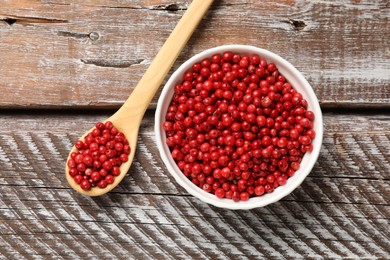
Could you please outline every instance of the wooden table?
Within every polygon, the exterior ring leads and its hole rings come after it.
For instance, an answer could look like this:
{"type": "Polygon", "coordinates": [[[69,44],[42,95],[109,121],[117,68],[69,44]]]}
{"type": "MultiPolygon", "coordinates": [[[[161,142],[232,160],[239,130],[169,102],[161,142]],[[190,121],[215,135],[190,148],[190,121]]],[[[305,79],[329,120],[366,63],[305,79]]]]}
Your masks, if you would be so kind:
{"type": "Polygon", "coordinates": [[[0,259],[44,258],[133,259],[299,259],[303,258],[318,259],[390,259],[390,43],[390,2],[385,0],[358,0],[320,1],[286,0],[272,1],[216,0],[171,71],[194,54],[211,47],[224,44],[248,44],[268,49],[288,59],[305,75],[317,94],[324,114],[324,139],[319,159],[310,175],[292,194],[269,206],[248,211],[225,210],[208,205],[191,196],[173,180],[165,168],[156,149],[153,127],[157,95],[146,114],[141,128],[135,161],[121,185],[107,195],[95,198],[81,196],[68,186],[63,172],[66,157],[74,141],[95,123],[111,114],[122,104],[190,3],[186,0],[62,1],[14,1],[0,0],[0,259]]]}

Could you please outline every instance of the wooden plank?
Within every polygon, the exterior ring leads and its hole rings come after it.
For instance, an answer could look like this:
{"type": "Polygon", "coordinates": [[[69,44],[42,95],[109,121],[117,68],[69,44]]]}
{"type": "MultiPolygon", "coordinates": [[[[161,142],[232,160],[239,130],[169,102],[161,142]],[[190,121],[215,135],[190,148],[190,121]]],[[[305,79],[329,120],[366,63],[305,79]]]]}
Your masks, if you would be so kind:
{"type": "MultiPolygon", "coordinates": [[[[364,215],[359,204],[351,204],[300,202],[284,200],[272,206],[245,212],[224,210],[211,207],[191,197],[179,196],[111,193],[110,195],[95,199],[80,198],[68,190],[57,191],[53,190],[47,192],[47,199],[44,204],[39,197],[43,191],[10,187],[4,190],[9,194],[2,199],[1,212],[2,239],[10,243],[8,247],[23,254],[28,252],[28,248],[38,249],[37,254],[54,254],[59,255],[70,252],[74,255],[81,256],[88,254],[122,256],[120,255],[146,256],[148,251],[153,257],[203,257],[207,256],[234,257],[257,255],[272,257],[284,256],[289,257],[321,256],[336,257],[366,257],[370,254],[383,258],[388,254],[389,232],[386,227],[389,223],[388,216],[372,219],[364,215]],[[88,250],[89,244],[96,244],[99,249],[95,251],[88,250]],[[346,208],[353,212],[352,217],[339,209],[346,208]],[[73,201],[65,201],[66,197],[73,201]],[[23,191],[26,195],[20,196],[23,191]],[[38,238],[35,242],[32,237],[38,238]]],[[[389,211],[388,205],[382,211],[389,211]]]]}
{"type": "MultiPolygon", "coordinates": [[[[135,1],[61,1],[2,1],[0,8],[0,92],[0,108],[7,108],[102,108],[117,108],[127,97],[189,4],[188,0],[175,1],[161,0],[135,1]]],[[[216,45],[236,43],[254,45],[273,51],[289,60],[308,78],[324,108],[345,107],[390,107],[390,81],[389,50],[386,39],[390,38],[388,23],[390,8],[388,1],[349,1],[345,0],[339,1],[246,1],[240,0],[233,3],[223,0],[215,3],[175,65],[175,69],[184,61],[196,53],[216,45]]],[[[156,104],[157,95],[151,106],[156,104]]]]}
{"type": "Polygon", "coordinates": [[[69,188],[64,177],[63,170],[66,156],[72,144],[83,131],[108,115],[40,113],[7,112],[0,115],[0,257],[36,257],[73,258],[86,257],[108,259],[117,258],[194,259],[287,258],[386,258],[390,253],[390,205],[388,200],[390,188],[389,151],[383,148],[390,146],[390,116],[384,115],[358,114],[354,115],[324,114],[325,138],[320,158],[313,171],[300,187],[279,202],[266,207],[247,211],[235,211],[220,209],[201,202],[187,193],[176,184],[163,165],[154,142],[153,123],[153,111],[149,111],[143,121],[135,162],[122,184],[107,195],[96,198],[82,196],[69,188]],[[362,160],[374,164],[365,166],[357,163],[362,160]]]}

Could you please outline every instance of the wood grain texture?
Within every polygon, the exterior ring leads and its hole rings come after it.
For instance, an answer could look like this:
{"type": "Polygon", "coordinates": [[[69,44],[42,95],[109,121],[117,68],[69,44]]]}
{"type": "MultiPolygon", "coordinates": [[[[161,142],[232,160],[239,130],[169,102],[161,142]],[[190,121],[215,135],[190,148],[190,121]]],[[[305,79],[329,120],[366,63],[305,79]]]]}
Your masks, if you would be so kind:
{"type": "Polygon", "coordinates": [[[324,114],[325,132],[323,145],[319,159],[312,172],[300,187],[279,202],[266,207],[247,211],[235,211],[220,209],[201,202],[184,191],[169,174],[161,161],[154,141],[153,122],[153,111],[149,111],[144,119],[140,134],[135,162],[121,185],[105,196],[93,198],[83,196],[68,188],[63,171],[66,156],[73,143],[84,130],[100,120],[106,118],[107,114],[92,115],[86,114],[73,115],[47,112],[39,113],[12,112],[0,114],[0,235],[0,258],[75,258],[86,257],[104,259],[252,259],[256,258],[273,259],[386,259],[390,254],[390,203],[390,154],[387,148],[390,144],[390,116],[383,114],[375,115],[369,114],[324,114]]]}
{"type": "Polygon", "coordinates": [[[249,44],[268,49],[284,57],[302,71],[312,85],[325,112],[324,117],[325,134],[319,159],[311,173],[295,191],[280,201],[269,206],[248,211],[230,211],[210,206],[191,196],[175,182],[164,166],[156,147],[153,129],[156,96],[142,123],[134,163],[121,185],[105,196],[94,198],[82,196],[68,187],[64,174],[65,159],[72,145],[83,132],[110,115],[125,101],[188,6],[191,0],[96,0],[92,1],[34,0],[0,1],[0,259],[308,259],[388,259],[390,255],[390,133],[390,60],[389,31],[390,1],[376,0],[348,0],[326,1],[285,0],[273,1],[216,0],[175,64],[173,70],[191,56],[205,49],[224,44],[249,44]]]}
{"type": "MultiPolygon", "coordinates": [[[[21,1],[0,1],[0,94],[0,108],[46,108],[50,109],[65,108],[117,108],[124,102],[189,4],[188,0],[171,1],[163,0],[132,1],[128,0],[114,1],[103,0],[95,1],[40,1],[25,0],[21,1]]],[[[269,49],[284,57],[295,65],[308,79],[318,96],[323,108],[336,107],[390,107],[390,49],[388,41],[390,37],[389,22],[390,7],[388,1],[374,0],[306,1],[302,0],[260,1],[234,1],[218,0],[214,4],[176,63],[174,68],[193,55],[205,49],[223,44],[247,44],[269,49]]],[[[156,98],[151,106],[155,106],[156,98]]]]}

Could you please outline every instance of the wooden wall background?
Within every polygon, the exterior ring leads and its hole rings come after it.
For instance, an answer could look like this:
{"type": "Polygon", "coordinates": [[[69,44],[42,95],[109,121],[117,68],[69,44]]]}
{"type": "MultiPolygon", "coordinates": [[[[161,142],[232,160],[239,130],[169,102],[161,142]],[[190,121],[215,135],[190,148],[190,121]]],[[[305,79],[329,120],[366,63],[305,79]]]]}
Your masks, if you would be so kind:
{"type": "Polygon", "coordinates": [[[36,0],[0,1],[0,259],[84,258],[97,259],[284,259],[388,259],[390,255],[390,45],[390,2],[385,0],[343,0],[327,1],[284,0],[272,1],[216,0],[176,63],[174,68],[193,55],[205,49],[223,44],[248,44],[268,49],[286,58],[304,74],[312,85],[320,101],[324,114],[325,135],[320,156],[311,174],[299,188],[279,202],[266,207],[247,211],[223,210],[203,203],[186,193],[170,176],[160,159],[154,140],[153,119],[157,95],[145,117],[140,133],[135,162],[122,184],[106,196],[91,199],[78,194],[68,187],[63,171],[66,157],[74,141],[96,122],[105,118],[122,104],[190,3],[186,0],[92,0],[86,1],[36,0]]]}
{"type": "MultiPolygon", "coordinates": [[[[48,1],[2,1],[0,12],[1,40],[0,51],[2,79],[2,93],[0,103],[2,108],[61,108],[117,108],[127,97],[191,1],[150,0],[124,1],[62,1],[58,0],[48,1]]],[[[227,1],[217,0],[178,60],[176,67],[186,59],[205,49],[224,44],[248,44],[268,49],[283,56],[301,70],[313,86],[324,108],[334,107],[389,106],[389,62],[390,54],[389,1],[294,1],[290,0],[270,1],[227,1]]]]}

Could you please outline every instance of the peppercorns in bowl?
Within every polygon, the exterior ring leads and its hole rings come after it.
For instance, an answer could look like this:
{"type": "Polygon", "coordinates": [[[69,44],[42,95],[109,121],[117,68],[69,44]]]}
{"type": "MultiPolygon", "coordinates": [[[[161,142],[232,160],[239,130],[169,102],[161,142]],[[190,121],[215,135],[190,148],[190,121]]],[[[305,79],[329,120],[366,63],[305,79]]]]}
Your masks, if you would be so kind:
{"type": "Polygon", "coordinates": [[[203,201],[218,207],[233,209],[248,209],[265,206],[279,200],[290,193],[301,184],[312,169],[319,155],[323,133],[322,113],[316,95],[308,82],[294,66],[279,56],[267,50],[251,46],[241,45],[225,45],[206,50],[194,56],[181,65],[173,74],[164,87],[158,102],[155,117],[155,129],[157,145],[162,159],[169,172],[186,191],[203,201]]]}

